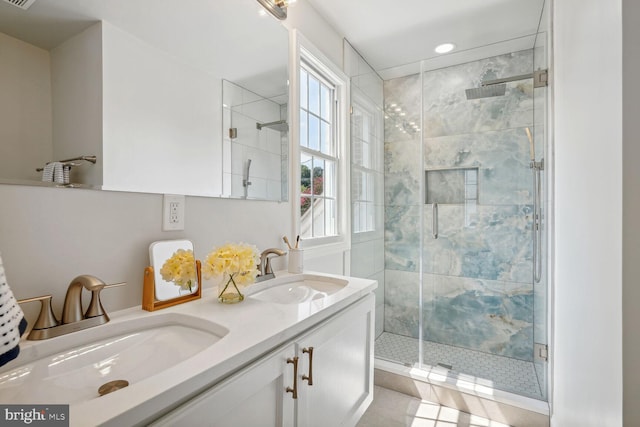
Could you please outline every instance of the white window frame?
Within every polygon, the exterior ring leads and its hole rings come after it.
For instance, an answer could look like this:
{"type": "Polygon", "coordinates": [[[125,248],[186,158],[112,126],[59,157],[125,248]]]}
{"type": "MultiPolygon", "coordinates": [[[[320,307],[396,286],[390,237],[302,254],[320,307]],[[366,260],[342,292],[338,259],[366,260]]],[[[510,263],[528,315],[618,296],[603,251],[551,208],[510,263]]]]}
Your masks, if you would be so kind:
{"type": "Polygon", "coordinates": [[[326,79],[334,85],[337,104],[335,131],[336,143],[336,156],[338,160],[336,181],[337,185],[337,223],[337,236],[318,237],[301,239],[301,245],[305,250],[305,257],[312,258],[346,251],[350,249],[350,238],[351,232],[349,219],[351,215],[349,195],[351,188],[350,182],[349,105],[349,79],[343,71],[330,60],[298,31],[294,29],[290,38],[292,45],[291,66],[292,72],[290,78],[290,105],[291,123],[290,128],[291,158],[291,196],[292,235],[300,235],[300,142],[299,138],[300,126],[300,66],[302,61],[310,65],[326,79]]]}

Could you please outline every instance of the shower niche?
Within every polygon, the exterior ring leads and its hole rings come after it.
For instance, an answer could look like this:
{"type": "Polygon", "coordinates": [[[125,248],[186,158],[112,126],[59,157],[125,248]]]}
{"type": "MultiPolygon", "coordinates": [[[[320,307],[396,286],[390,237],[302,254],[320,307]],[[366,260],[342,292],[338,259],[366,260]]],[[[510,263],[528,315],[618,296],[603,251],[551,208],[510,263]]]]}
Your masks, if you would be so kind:
{"type": "Polygon", "coordinates": [[[447,206],[462,206],[463,213],[462,218],[463,222],[462,227],[467,228],[474,227],[477,222],[479,187],[478,183],[479,167],[453,167],[455,168],[425,170],[425,204],[432,206],[432,238],[437,239],[440,232],[440,209],[445,209],[443,213],[449,214],[447,206]]]}
{"type": "Polygon", "coordinates": [[[460,168],[436,169],[429,169],[425,170],[425,204],[471,204],[476,205],[478,202],[478,183],[479,167],[462,167],[460,168]]]}

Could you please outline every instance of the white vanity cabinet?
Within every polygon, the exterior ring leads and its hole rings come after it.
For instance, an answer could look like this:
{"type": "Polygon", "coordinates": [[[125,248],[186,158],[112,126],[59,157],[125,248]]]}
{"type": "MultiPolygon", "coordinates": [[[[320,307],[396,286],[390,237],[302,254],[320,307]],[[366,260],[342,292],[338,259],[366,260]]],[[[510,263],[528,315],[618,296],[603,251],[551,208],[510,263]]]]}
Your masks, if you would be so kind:
{"type": "Polygon", "coordinates": [[[320,427],[333,426],[354,426],[372,401],[373,397],[373,375],[374,313],[375,301],[372,294],[365,298],[337,316],[297,339],[296,344],[301,362],[299,366],[297,426],[316,426],[320,427]],[[309,385],[308,377],[311,377],[313,384],[309,385]]]}
{"type": "Polygon", "coordinates": [[[289,344],[202,393],[155,422],[150,426],[187,426],[192,427],[203,426],[248,426],[281,427],[294,426],[294,402],[285,391],[286,385],[293,383],[293,370],[291,364],[287,364],[287,360],[295,353],[295,345],[289,344]]]}
{"type": "Polygon", "coordinates": [[[310,329],[257,361],[175,409],[151,425],[158,426],[299,426],[354,426],[360,418],[373,399],[373,345],[375,300],[373,294],[369,294],[330,318],[310,329]],[[293,388],[298,396],[293,398],[293,388]],[[296,378],[293,369],[297,367],[296,378]]]}

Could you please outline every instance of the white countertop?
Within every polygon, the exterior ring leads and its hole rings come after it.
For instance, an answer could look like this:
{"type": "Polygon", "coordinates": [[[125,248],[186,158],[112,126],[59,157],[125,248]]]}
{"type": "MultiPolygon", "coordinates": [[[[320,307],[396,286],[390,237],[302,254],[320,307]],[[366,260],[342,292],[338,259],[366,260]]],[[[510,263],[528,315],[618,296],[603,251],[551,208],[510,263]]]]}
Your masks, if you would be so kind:
{"type": "MultiPolygon", "coordinates": [[[[285,272],[276,272],[276,279],[253,285],[244,289],[245,299],[241,304],[218,304],[215,289],[203,289],[202,299],[149,313],[137,307],[109,313],[111,320],[107,325],[136,322],[144,323],[153,317],[173,313],[191,316],[204,321],[214,322],[230,331],[220,340],[179,364],[110,394],[84,402],[70,405],[70,426],[106,425],[111,426],[135,425],[149,420],[153,415],[162,413],[200,392],[246,365],[370,293],[377,287],[377,281],[318,273],[304,273],[349,280],[348,285],[335,293],[322,298],[301,304],[279,304],[260,301],[249,296],[291,275],[285,272]]],[[[74,334],[64,336],[41,342],[28,341],[21,344],[22,351],[31,354],[38,353],[38,345],[48,342],[48,350],[63,351],[69,348],[74,334]]],[[[18,366],[22,363],[19,356],[8,368],[18,366]]],[[[102,325],[85,331],[97,331],[102,325]]]]}

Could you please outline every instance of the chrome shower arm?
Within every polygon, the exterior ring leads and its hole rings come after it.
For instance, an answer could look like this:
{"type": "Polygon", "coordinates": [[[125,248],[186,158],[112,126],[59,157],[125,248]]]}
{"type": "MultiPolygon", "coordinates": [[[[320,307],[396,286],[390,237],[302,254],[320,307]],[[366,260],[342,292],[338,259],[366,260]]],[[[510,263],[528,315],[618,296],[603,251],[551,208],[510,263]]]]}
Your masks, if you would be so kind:
{"type": "Polygon", "coordinates": [[[484,81],[481,84],[481,86],[488,86],[505,83],[523,80],[531,78],[533,78],[533,73],[529,73],[529,74],[520,75],[503,78],[495,79],[484,81]]]}
{"type": "Polygon", "coordinates": [[[532,78],[534,81],[534,88],[543,87],[548,85],[548,70],[538,70],[531,73],[503,78],[488,80],[482,82],[480,86],[483,87],[506,83],[523,80],[530,79],[532,78]]]}

